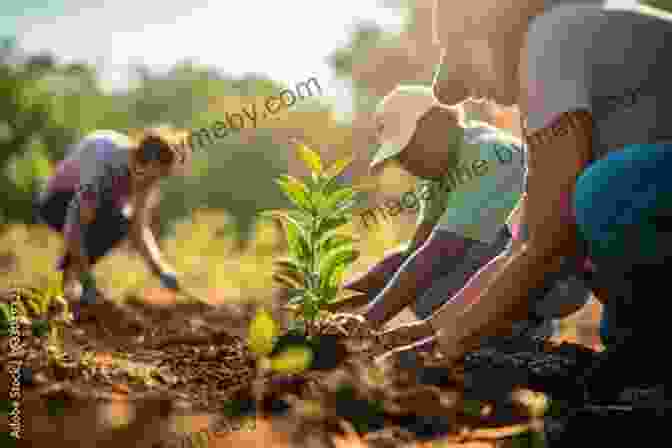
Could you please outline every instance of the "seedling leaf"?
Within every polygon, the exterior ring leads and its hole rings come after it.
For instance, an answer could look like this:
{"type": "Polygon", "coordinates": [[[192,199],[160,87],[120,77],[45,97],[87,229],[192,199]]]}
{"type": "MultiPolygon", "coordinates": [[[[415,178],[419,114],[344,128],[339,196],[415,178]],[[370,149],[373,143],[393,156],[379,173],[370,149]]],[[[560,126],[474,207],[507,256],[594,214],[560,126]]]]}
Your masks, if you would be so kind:
{"type": "Polygon", "coordinates": [[[338,267],[342,265],[347,266],[356,260],[359,256],[359,252],[348,248],[345,248],[333,251],[329,254],[321,261],[319,270],[322,286],[330,285],[332,280],[332,276],[338,267]]]}
{"type": "Polygon", "coordinates": [[[321,256],[325,256],[333,250],[347,246],[351,247],[354,242],[353,238],[346,235],[340,234],[329,234],[319,240],[318,245],[321,256]]]}
{"type": "Polygon", "coordinates": [[[338,285],[340,285],[342,278],[343,274],[347,268],[348,267],[345,262],[344,264],[338,265],[334,270],[331,275],[331,277],[328,284],[333,287],[337,288],[338,285]]]}
{"type": "Polygon", "coordinates": [[[11,322],[14,318],[12,314],[11,307],[9,304],[5,303],[0,303],[0,311],[2,312],[3,322],[7,322],[7,323],[11,322]]]}
{"type": "Polygon", "coordinates": [[[323,174],[323,168],[321,159],[318,153],[309,148],[305,145],[301,143],[297,142],[296,147],[297,155],[304,163],[312,173],[319,175],[323,174]]]}
{"type": "Polygon", "coordinates": [[[348,155],[336,161],[325,170],[324,174],[326,178],[330,180],[335,178],[341,174],[353,161],[354,159],[353,155],[348,155]]]}
{"type": "Polygon", "coordinates": [[[276,183],[278,184],[285,195],[293,204],[302,209],[310,211],[312,208],[310,197],[310,193],[307,187],[304,183],[293,177],[288,175],[283,175],[278,179],[276,179],[276,183]]]}
{"type": "Polygon", "coordinates": [[[324,200],[319,209],[322,216],[328,216],[337,211],[344,203],[348,203],[355,197],[356,193],[352,188],[342,188],[332,193],[324,200]]]}
{"type": "Polygon", "coordinates": [[[339,217],[332,217],[322,220],[316,233],[316,237],[320,238],[328,232],[348,223],[348,218],[341,216],[339,217]]]}
{"type": "Polygon", "coordinates": [[[293,297],[288,300],[288,305],[298,305],[302,303],[305,299],[304,293],[293,297]]]}
{"type": "Polygon", "coordinates": [[[270,313],[265,308],[260,308],[257,312],[249,327],[248,345],[253,353],[259,358],[267,356],[272,352],[275,339],[278,334],[278,328],[270,313]]]}
{"type": "Polygon", "coordinates": [[[284,220],[284,228],[290,252],[296,261],[302,262],[308,254],[309,246],[306,240],[303,226],[292,217],[286,216],[284,220]]]}
{"type": "Polygon", "coordinates": [[[302,372],[309,368],[313,360],[313,352],[308,346],[290,346],[285,350],[271,359],[271,369],[277,372],[288,374],[297,374],[302,372]]]}

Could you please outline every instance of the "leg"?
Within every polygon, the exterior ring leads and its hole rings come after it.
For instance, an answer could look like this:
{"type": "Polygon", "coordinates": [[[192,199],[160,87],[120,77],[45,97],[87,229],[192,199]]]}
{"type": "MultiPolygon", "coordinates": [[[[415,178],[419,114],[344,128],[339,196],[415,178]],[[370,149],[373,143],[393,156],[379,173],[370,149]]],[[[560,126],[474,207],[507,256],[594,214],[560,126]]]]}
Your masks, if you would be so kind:
{"type": "Polygon", "coordinates": [[[667,324],[664,311],[657,306],[661,302],[654,297],[646,297],[648,287],[665,281],[665,261],[672,259],[672,235],[665,226],[672,201],[672,184],[669,174],[672,163],[672,145],[631,145],[596,162],[581,175],[577,182],[574,200],[579,233],[587,241],[589,254],[596,268],[595,279],[607,296],[601,326],[601,333],[608,351],[614,353],[613,359],[623,360],[605,371],[604,378],[608,377],[608,370],[615,371],[633,381],[640,381],[643,373],[646,377],[664,376],[662,366],[649,369],[643,367],[648,347],[657,340],[667,324]],[[641,295],[640,299],[635,298],[637,293],[641,295]]]}
{"type": "Polygon", "coordinates": [[[96,218],[92,224],[88,226],[87,234],[85,237],[85,242],[92,266],[94,265],[112,249],[119,245],[128,236],[130,227],[130,221],[121,211],[111,206],[100,207],[97,213],[96,218]]]}

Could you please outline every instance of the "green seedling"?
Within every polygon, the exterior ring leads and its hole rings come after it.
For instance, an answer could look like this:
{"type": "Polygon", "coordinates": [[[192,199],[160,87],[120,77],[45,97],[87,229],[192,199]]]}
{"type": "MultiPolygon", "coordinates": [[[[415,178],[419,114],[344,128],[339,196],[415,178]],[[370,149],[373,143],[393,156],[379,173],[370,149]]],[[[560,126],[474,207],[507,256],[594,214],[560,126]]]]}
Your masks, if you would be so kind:
{"type": "Polygon", "coordinates": [[[308,336],[313,335],[316,321],[321,312],[336,301],[343,273],[360,255],[353,247],[354,240],[351,236],[338,233],[338,229],[352,220],[352,211],[356,204],[355,198],[358,193],[354,188],[338,186],[335,179],[353,162],[351,156],[340,159],[325,170],[319,154],[302,144],[296,143],[297,155],[311,171],[311,176],[306,182],[285,174],[275,181],[296,209],[283,211],[277,210],[265,211],[261,215],[282,221],[289,249],[289,257],[275,262],[274,280],[290,289],[289,305],[294,307],[302,324],[294,324],[294,328],[304,327],[308,336]]]}
{"type": "Polygon", "coordinates": [[[248,346],[257,359],[260,370],[269,370],[280,373],[289,374],[295,374],[304,371],[310,367],[313,359],[313,351],[306,345],[291,345],[281,352],[273,356],[271,356],[279,334],[278,326],[268,311],[261,307],[257,312],[249,327],[248,346]]]}
{"type": "MultiPolygon", "coordinates": [[[[61,324],[70,320],[69,306],[64,297],[62,286],[62,274],[60,272],[50,278],[46,289],[42,290],[30,287],[20,287],[16,289],[17,299],[14,303],[16,307],[16,315],[27,317],[29,313],[34,317],[32,321],[32,334],[36,337],[44,337],[57,326],[51,325],[49,321],[49,316],[50,308],[57,303],[63,311],[59,319],[61,324]]],[[[0,328],[4,326],[0,323],[0,328]]]]}
{"type": "Polygon", "coordinates": [[[10,304],[6,303],[0,303],[0,336],[9,336],[11,327],[15,319],[12,309],[10,304]]]}

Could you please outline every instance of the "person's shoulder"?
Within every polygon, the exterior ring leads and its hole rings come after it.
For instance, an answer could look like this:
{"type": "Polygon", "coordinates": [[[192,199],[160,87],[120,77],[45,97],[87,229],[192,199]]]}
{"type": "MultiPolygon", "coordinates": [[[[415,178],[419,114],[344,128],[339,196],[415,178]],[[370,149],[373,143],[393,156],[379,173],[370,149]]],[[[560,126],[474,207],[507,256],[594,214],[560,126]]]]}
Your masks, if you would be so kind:
{"type": "Polygon", "coordinates": [[[502,145],[513,145],[522,146],[522,141],[506,129],[502,129],[485,122],[475,121],[470,121],[465,128],[465,140],[467,143],[478,144],[487,144],[494,143],[502,145]]]}
{"type": "Polygon", "coordinates": [[[555,6],[533,19],[528,28],[528,42],[542,45],[553,37],[556,42],[561,39],[568,42],[568,45],[576,45],[570,40],[583,39],[587,35],[580,33],[608,32],[639,23],[657,23],[665,25],[672,25],[672,14],[657,8],[646,5],[638,4],[627,7],[608,6],[600,3],[581,4],[577,3],[567,3],[555,6]]]}
{"type": "Polygon", "coordinates": [[[587,4],[569,3],[567,4],[560,4],[549,9],[531,20],[528,29],[528,34],[534,34],[545,33],[569,26],[575,26],[579,24],[588,26],[596,24],[596,19],[605,19],[607,10],[603,5],[597,4],[587,4]]]}
{"type": "Polygon", "coordinates": [[[84,137],[85,140],[100,142],[109,143],[116,147],[121,148],[129,148],[132,143],[128,136],[118,131],[112,130],[103,129],[101,130],[96,130],[91,132],[84,137]]]}
{"type": "Polygon", "coordinates": [[[592,37],[596,31],[604,31],[604,26],[608,23],[608,19],[605,8],[599,4],[559,4],[531,20],[527,34],[527,45],[532,55],[546,56],[554,59],[560,57],[552,49],[556,49],[566,56],[566,50],[571,52],[578,48],[591,46],[592,37]]]}

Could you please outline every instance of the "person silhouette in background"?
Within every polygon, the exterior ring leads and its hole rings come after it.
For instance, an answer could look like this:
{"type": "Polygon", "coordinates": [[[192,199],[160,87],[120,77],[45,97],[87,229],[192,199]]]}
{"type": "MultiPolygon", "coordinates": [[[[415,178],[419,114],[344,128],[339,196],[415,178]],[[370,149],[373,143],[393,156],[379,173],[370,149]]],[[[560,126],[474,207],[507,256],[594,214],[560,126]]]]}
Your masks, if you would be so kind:
{"type": "Polygon", "coordinates": [[[45,190],[41,193],[36,208],[40,218],[52,229],[63,234],[65,242],[64,254],[57,264],[57,269],[63,271],[63,286],[66,299],[73,303],[76,317],[80,319],[82,311],[92,308],[80,306],[94,304],[96,294],[95,282],[90,272],[93,266],[113,248],[129,236],[154,275],[158,276],[163,286],[173,290],[179,290],[176,272],[165,260],[149,227],[149,213],[150,199],[158,190],[158,182],[168,176],[185,173],[191,157],[191,148],[188,144],[188,133],[166,126],[145,129],[133,136],[110,130],[99,130],[86,135],[58,165],[54,175],[48,179],[45,190]]]}

